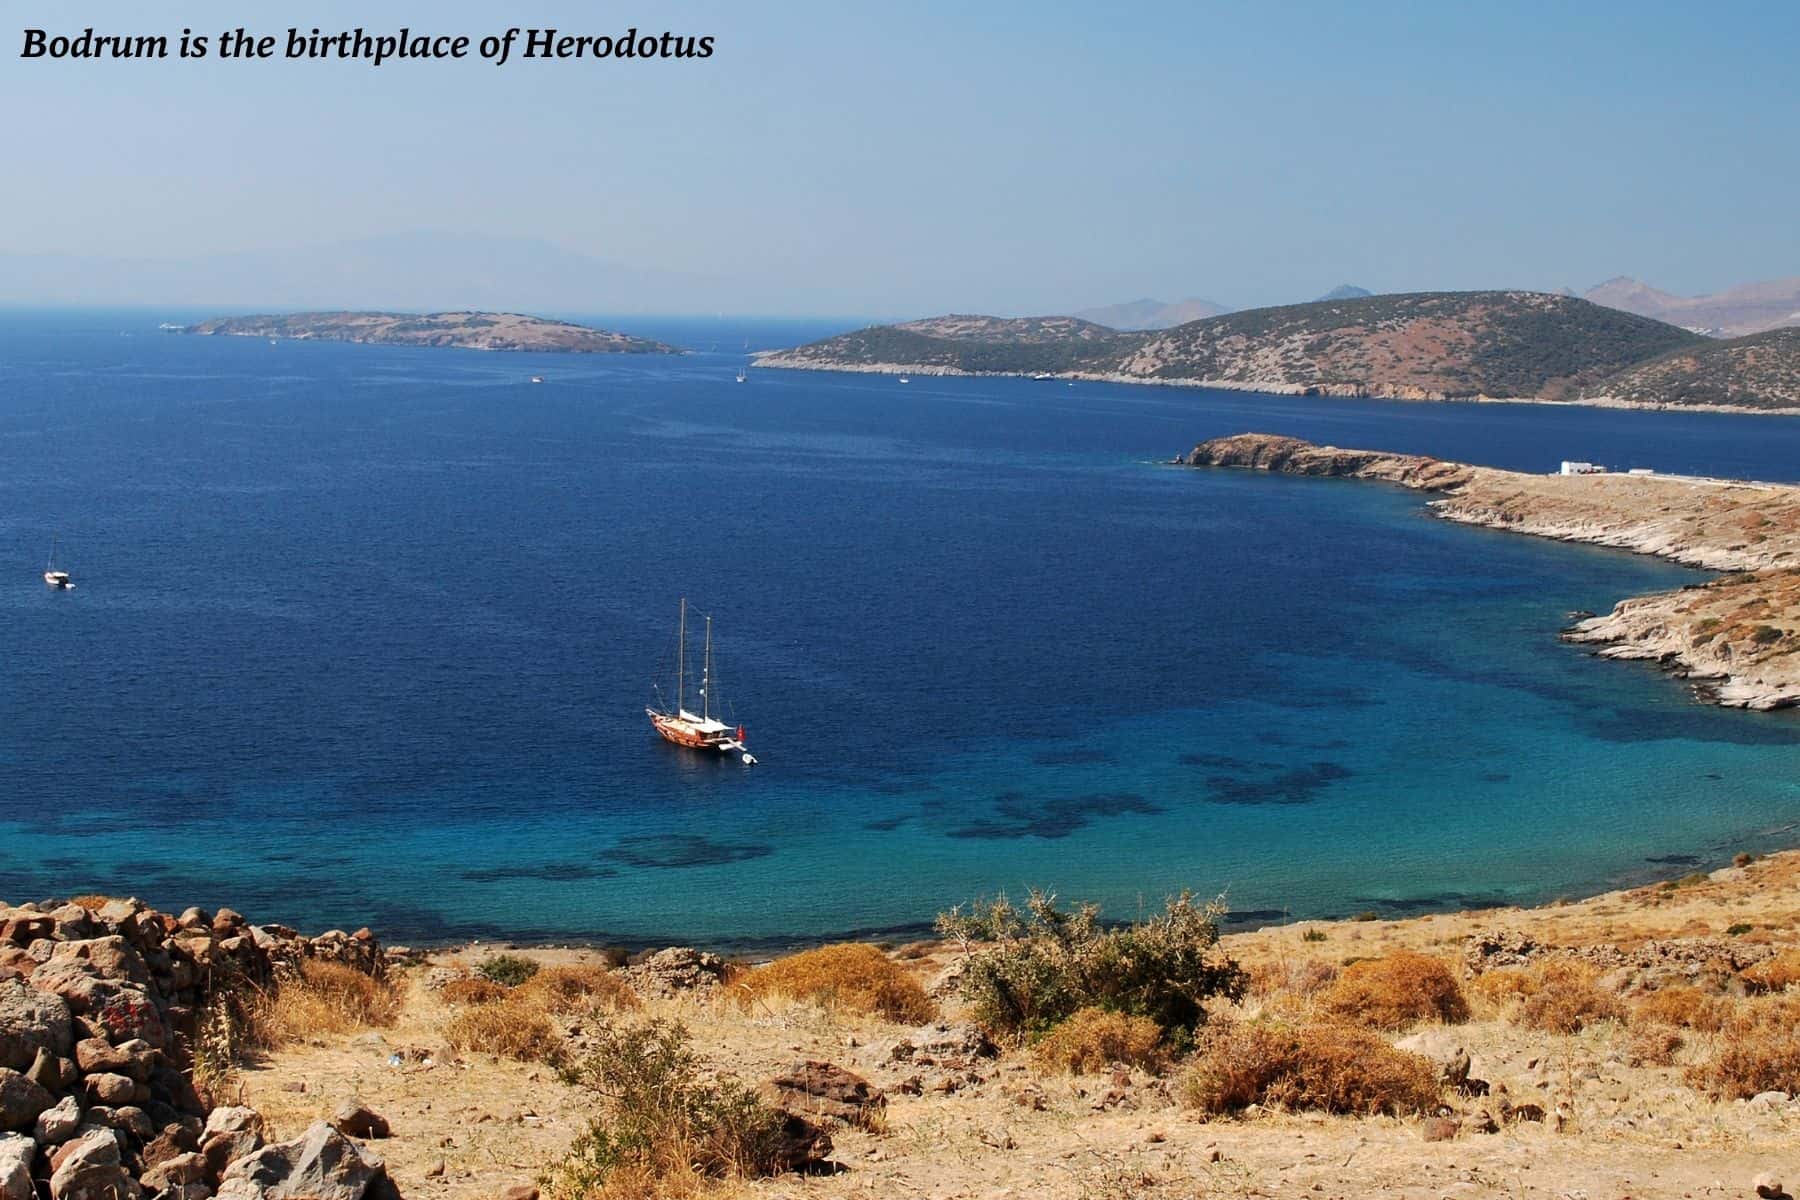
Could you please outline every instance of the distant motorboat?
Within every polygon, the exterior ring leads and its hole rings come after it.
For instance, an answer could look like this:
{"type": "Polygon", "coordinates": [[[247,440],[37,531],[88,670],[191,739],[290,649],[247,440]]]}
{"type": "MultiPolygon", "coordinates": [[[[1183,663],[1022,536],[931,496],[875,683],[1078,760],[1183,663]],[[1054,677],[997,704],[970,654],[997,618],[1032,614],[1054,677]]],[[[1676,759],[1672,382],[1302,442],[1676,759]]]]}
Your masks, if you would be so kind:
{"type": "Polygon", "coordinates": [[[535,384],[541,384],[544,382],[543,377],[535,375],[530,377],[530,383],[535,384]]]}
{"type": "Polygon", "coordinates": [[[737,371],[736,376],[736,382],[743,385],[747,380],[747,375],[746,368],[740,366],[737,371]]]}
{"type": "Polygon", "coordinates": [[[898,378],[898,383],[903,384],[910,384],[910,378],[903,375],[898,378]]]}
{"type": "Polygon", "coordinates": [[[1045,381],[1052,380],[1056,377],[1050,372],[1040,372],[1032,375],[1031,379],[1035,381],[1045,381]]]}
{"type": "Polygon", "coordinates": [[[64,570],[58,570],[55,565],[56,538],[53,536],[49,559],[43,577],[45,584],[55,590],[72,590],[73,586],[70,574],[64,570]]]}

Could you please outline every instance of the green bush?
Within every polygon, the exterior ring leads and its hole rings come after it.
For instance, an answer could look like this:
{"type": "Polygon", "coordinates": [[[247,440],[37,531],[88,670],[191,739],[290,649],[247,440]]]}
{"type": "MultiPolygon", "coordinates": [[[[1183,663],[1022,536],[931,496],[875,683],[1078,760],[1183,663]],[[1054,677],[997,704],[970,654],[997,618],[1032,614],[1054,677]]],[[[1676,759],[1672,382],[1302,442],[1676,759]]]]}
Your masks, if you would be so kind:
{"type": "Polygon", "coordinates": [[[580,1063],[564,1072],[566,1080],[591,1090],[601,1101],[601,1113],[575,1141],[567,1157],[543,1178],[551,1196],[582,1197],[597,1191],[615,1174],[631,1180],[652,1181],[676,1179],[693,1174],[754,1178],[782,1170],[783,1115],[762,1103],[753,1091],[731,1078],[707,1079],[701,1061],[690,1048],[688,1031],[680,1023],[654,1019],[642,1024],[605,1026],[597,1031],[595,1045],[580,1063]]]}
{"type": "Polygon", "coordinates": [[[1167,900],[1163,913],[1125,926],[1102,927],[1097,906],[1084,904],[1067,913],[1057,907],[1054,896],[1034,890],[1024,911],[1016,908],[1003,897],[939,915],[938,933],[961,942],[968,956],[958,985],[978,1022],[994,1033],[1012,1036],[1045,1031],[1086,1007],[1151,1018],[1180,1045],[1205,1019],[1204,1002],[1216,996],[1234,1000],[1243,994],[1246,978],[1237,964],[1217,951],[1221,904],[1199,905],[1188,892],[1167,900]]]}
{"type": "Polygon", "coordinates": [[[518,986],[536,974],[540,968],[536,961],[519,956],[502,954],[491,957],[483,961],[474,968],[479,976],[507,987],[518,986]]]}

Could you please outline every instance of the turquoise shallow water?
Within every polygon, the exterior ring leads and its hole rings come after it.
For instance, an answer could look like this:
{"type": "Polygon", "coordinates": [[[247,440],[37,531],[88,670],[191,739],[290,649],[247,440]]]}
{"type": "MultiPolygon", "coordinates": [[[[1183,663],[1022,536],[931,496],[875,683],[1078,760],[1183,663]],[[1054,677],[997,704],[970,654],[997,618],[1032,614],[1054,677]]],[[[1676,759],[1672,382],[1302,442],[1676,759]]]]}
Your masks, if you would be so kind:
{"type": "Polygon", "coordinates": [[[1736,851],[1791,843],[1800,811],[1800,728],[1792,717],[1711,710],[1653,669],[1597,661],[1555,639],[1569,612],[1705,577],[1648,559],[1431,521],[1416,495],[1370,485],[1157,466],[1200,438],[1252,428],[1542,470],[1564,457],[1790,479],[1800,422],[1739,417],[1335,401],[1137,388],[759,372],[735,386],[736,356],[704,348],[794,341],[814,330],[692,323],[639,328],[703,350],[683,358],[593,359],[161,337],[142,314],[11,315],[0,325],[0,898],[125,889],[162,904],[219,904],[304,926],[373,924],[391,939],[490,936],[760,943],[915,927],[958,899],[1038,885],[1127,914],[1179,887],[1220,892],[1248,919],[1543,899],[1723,861],[1736,851]],[[764,765],[695,760],[654,740],[641,712],[671,647],[677,596],[717,614],[722,692],[764,765]],[[77,591],[53,596],[37,580],[50,529],[60,529],[77,591]]]}

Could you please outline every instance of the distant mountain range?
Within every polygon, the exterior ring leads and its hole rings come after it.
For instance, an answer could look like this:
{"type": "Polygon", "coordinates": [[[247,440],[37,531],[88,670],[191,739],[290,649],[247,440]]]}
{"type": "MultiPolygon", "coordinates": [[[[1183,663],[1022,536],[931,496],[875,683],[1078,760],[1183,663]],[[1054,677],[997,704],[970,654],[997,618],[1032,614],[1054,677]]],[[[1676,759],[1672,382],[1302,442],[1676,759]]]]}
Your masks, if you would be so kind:
{"type": "Polygon", "coordinates": [[[1674,296],[1629,277],[1616,277],[1587,290],[1582,298],[1602,305],[1661,320],[1713,336],[1736,337],[1775,328],[1800,326],[1800,277],[1739,285],[1714,294],[1691,297],[1674,296]]]}
{"type": "Polygon", "coordinates": [[[1212,301],[1196,298],[1191,298],[1171,303],[1150,298],[1102,307],[1080,310],[1070,316],[1114,329],[1136,331],[1168,328],[1191,321],[1223,314],[1231,310],[1212,301]]]}
{"type": "Polygon", "coordinates": [[[1245,311],[1195,321],[1167,330],[1123,331],[1071,317],[1024,319],[954,316],[870,328],[758,357],[758,366],[916,374],[1008,374],[1209,386],[1268,392],[1429,400],[1495,398],[1622,404],[1800,409],[1800,336],[1713,341],[1684,328],[1573,297],[1538,292],[1489,291],[1372,296],[1245,311]]]}
{"type": "Polygon", "coordinates": [[[1364,298],[1374,295],[1371,291],[1352,284],[1342,284],[1317,298],[1320,302],[1364,298]]]}

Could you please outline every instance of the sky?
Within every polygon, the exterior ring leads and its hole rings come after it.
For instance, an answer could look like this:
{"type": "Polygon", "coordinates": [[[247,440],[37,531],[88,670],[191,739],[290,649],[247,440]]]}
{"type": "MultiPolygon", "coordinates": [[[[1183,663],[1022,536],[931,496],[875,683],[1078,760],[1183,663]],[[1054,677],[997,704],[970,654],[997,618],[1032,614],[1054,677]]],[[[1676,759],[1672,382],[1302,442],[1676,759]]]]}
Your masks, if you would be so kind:
{"type": "MultiPolygon", "coordinates": [[[[1050,313],[1144,297],[1205,297],[1234,308],[1307,300],[1345,281],[1378,291],[1515,287],[1582,289],[1621,274],[1685,295],[1799,272],[1800,3],[1124,3],[822,3],[390,0],[235,3],[6,0],[11,47],[0,63],[8,183],[0,189],[0,255],[56,256],[164,259],[314,247],[401,234],[522,238],[636,272],[655,308],[778,314],[1050,313]],[[494,34],[514,25],[592,34],[669,31],[715,38],[705,61],[402,62],[22,60],[23,31],[157,33],[356,28],[494,34]]],[[[94,300],[106,300],[107,271],[91,278],[94,300]]]]}

